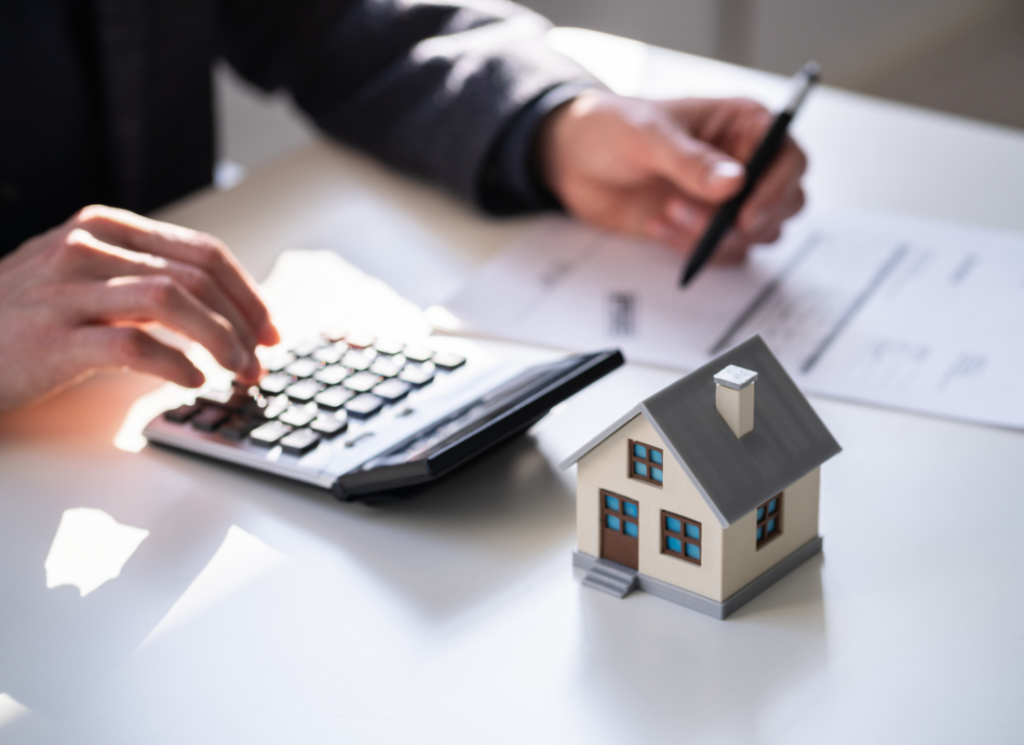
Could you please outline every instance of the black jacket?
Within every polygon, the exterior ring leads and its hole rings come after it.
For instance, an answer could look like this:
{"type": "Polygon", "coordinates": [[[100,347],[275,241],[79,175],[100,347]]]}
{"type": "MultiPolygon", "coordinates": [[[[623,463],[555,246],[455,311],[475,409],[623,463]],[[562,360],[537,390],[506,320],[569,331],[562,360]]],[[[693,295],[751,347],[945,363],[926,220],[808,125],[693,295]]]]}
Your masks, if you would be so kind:
{"type": "Polygon", "coordinates": [[[265,90],[287,89],[301,108],[326,132],[368,151],[387,163],[442,184],[477,205],[488,200],[481,190],[484,169],[500,137],[524,106],[559,84],[588,78],[585,72],[544,45],[545,20],[529,11],[502,0],[5,0],[0,5],[0,121],[0,255],[26,237],[59,222],[85,202],[101,201],[144,213],[210,182],[215,154],[211,62],[224,56],[242,76],[265,90]]]}

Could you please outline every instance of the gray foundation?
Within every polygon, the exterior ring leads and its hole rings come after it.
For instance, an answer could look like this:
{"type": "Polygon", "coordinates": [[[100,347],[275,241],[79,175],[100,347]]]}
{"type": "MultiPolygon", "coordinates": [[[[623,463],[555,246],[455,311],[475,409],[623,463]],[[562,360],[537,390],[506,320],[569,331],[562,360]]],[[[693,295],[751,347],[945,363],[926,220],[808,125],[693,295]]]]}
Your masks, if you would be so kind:
{"type": "MultiPolygon", "coordinates": [[[[637,575],[639,589],[659,597],[719,619],[723,619],[727,617],[810,558],[822,550],[823,539],[820,535],[799,548],[784,559],[722,602],[715,601],[703,596],[642,574],[637,575]]],[[[597,561],[596,557],[573,551],[573,565],[586,571],[590,570],[597,561]]]]}

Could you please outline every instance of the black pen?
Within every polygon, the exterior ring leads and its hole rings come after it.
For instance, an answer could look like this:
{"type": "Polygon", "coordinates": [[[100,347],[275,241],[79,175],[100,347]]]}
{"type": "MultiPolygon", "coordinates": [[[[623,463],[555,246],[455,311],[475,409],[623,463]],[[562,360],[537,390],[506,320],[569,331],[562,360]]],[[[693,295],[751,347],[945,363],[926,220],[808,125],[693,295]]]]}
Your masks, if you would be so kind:
{"type": "Polygon", "coordinates": [[[680,281],[681,286],[686,286],[711,256],[722,237],[733,224],[740,210],[764,172],[773,161],[784,141],[789,126],[810,89],[820,78],[820,68],[816,62],[807,62],[793,78],[796,88],[788,104],[778,115],[746,167],[746,179],[743,187],[737,195],[722,205],[713,218],[709,226],[699,242],[686,266],[680,281]]]}

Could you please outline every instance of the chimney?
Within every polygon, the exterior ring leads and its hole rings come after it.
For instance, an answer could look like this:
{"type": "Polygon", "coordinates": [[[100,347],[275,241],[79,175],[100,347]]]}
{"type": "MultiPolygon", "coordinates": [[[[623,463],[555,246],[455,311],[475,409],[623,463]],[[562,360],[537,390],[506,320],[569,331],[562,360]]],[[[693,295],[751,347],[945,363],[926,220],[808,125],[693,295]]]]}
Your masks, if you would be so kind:
{"type": "Polygon", "coordinates": [[[757,373],[734,365],[729,365],[714,376],[716,387],[716,407],[719,413],[732,430],[738,439],[754,430],[754,383],[757,378],[757,373]]]}

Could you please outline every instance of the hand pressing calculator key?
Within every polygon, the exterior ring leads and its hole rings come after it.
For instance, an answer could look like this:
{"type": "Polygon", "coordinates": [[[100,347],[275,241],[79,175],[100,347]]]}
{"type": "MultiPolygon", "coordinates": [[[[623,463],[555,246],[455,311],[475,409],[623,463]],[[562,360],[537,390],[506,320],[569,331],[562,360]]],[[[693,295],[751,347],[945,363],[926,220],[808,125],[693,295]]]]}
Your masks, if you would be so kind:
{"type": "Polygon", "coordinates": [[[151,442],[182,449],[329,489],[340,499],[372,501],[381,495],[435,480],[511,436],[526,430],[556,405],[623,364],[619,350],[569,356],[541,364],[494,357],[461,340],[437,338],[411,344],[359,334],[328,334],[288,345],[280,345],[261,354],[267,373],[255,386],[203,391],[192,400],[155,418],[143,432],[151,442]]]}

